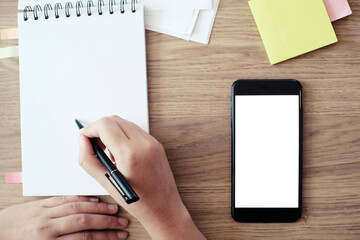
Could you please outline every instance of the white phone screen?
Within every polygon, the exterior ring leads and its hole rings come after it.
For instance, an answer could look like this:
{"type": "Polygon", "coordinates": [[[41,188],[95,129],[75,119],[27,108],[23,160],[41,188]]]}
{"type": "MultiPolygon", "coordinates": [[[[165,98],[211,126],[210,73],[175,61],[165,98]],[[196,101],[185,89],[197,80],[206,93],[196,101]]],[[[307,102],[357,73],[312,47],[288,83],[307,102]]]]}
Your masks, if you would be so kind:
{"type": "Polygon", "coordinates": [[[299,95],[235,95],[235,208],[298,208],[299,180],[299,95]]]}

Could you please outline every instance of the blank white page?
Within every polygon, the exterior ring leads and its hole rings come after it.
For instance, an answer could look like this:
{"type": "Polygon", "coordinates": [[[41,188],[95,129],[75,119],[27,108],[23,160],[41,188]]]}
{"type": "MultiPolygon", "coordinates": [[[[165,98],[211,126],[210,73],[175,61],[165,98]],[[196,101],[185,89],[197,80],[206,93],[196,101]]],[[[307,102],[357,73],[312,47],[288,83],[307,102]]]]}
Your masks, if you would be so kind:
{"type": "Polygon", "coordinates": [[[66,18],[62,9],[60,18],[56,19],[52,11],[48,20],[41,16],[36,22],[30,14],[28,22],[23,20],[23,14],[18,14],[19,32],[20,79],[22,157],[23,175],[23,195],[28,196],[79,195],[96,195],[107,194],[105,190],[78,165],[78,129],[74,122],[75,118],[81,120],[85,125],[93,122],[102,117],[115,114],[134,122],[148,132],[148,114],[144,17],[143,6],[137,3],[137,11],[133,14],[127,5],[126,13],[122,14],[118,11],[111,15],[105,10],[103,15],[94,14],[90,16],[84,13],[79,17],[72,13],[71,17],[66,18]]]}

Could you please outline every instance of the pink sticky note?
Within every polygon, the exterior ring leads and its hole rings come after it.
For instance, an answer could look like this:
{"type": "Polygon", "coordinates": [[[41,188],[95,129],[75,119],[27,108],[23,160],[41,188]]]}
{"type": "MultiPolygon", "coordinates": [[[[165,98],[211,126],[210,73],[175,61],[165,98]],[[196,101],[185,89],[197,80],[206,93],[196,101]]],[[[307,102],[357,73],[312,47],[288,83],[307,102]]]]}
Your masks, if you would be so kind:
{"type": "Polygon", "coordinates": [[[331,21],[335,21],[344,17],[348,16],[352,14],[352,12],[349,5],[347,0],[323,0],[329,16],[331,21]]]}
{"type": "Polygon", "coordinates": [[[5,173],[5,182],[6,184],[21,183],[22,181],[21,172],[12,172],[10,173],[5,173]]]}
{"type": "Polygon", "coordinates": [[[0,29],[0,40],[17,39],[17,30],[16,28],[13,28],[9,29],[0,29]]]}

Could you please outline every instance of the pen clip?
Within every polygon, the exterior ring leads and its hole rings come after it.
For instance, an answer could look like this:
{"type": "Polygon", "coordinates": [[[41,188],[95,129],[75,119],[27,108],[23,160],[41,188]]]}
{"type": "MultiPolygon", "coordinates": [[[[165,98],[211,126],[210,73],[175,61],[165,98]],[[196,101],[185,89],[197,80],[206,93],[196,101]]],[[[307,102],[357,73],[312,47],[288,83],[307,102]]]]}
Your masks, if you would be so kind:
{"type": "Polygon", "coordinates": [[[124,198],[125,202],[127,202],[129,198],[128,197],[128,196],[124,194],[121,190],[121,189],[118,188],[111,179],[112,178],[107,172],[105,175],[106,177],[113,186],[122,197],[124,198]]]}

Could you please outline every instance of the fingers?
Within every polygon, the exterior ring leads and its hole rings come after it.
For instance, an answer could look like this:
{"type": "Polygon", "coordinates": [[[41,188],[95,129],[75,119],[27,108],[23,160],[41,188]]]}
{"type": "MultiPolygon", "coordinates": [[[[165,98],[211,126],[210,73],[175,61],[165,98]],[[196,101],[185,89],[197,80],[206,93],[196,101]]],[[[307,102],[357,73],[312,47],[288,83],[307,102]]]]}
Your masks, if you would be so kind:
{"type": "MultiPolygon", "coordinates": [[[[98,181],[113,197],[118,195],[118,194],[108,180],[103,176],[108,172],[95,155],[91,144],[88,138],[100,138],[100,139],[108,149],[111,154],[111,160],[117,160],[118,166],[126,169],[126,163],[120,165],[120,161],[132,160],[128,156],[128,155],[135,152],[138,146],[148,145],[149,140],[154,140],[153,138],[133,123],[127,121],[117,116],[113,116],[109,117],[106,117],[81,130],[79,136],[80,146],[79,163],[87,173],[98,181]]],[[[126,174],[126,172],[122,174],[126,174]]]]}
{"type": "Polygon", "coordinates": [[[81,130],[80,133],[84,135],[89,138],[100,138],[104,144],[112,153],[116,155],[121,153],[121,149],[125,147],[129,140],[127,136],[123,131],[116,123],[112,118],[108,117],[104,117],[93,124],[81,130]]]}
{"type": "Polygon", "coordinates": [[[125,218],[120,218],[113,216],[97,214],[74,214],[76,215],[71,215],[55,219],[53,221],[57,229],[58,235],[62,235],[72,233],[88,230],[94,230],[115,229],[122,229],[126,228],[128,224],[128,220],[125,218]]]}
{"type": "Polygon", "coordinates": [[[88,231],[90,232],[83,231],[85,232],[80,232],[61,236],[56,239],[57,240],[105,240],[103,239],[110,240],[123,240],[127,238],[128,234],[127,232],[121,231],[88,231]]]}
{"type": "Polygon", "coordinates": [[[51,210],[49,214],[50,218],[58,218],[74,214],[82,214],[86,213],[91,214],[116,214],[118,211],[118,206],[115,204],[100,203],[88,202],[71,202],[56,207],[52,209],[51,210]]]}
{"type": "Polygon", "coordinates": [[[114,162],[115,158],[111,155],[121,156],[123,152],[127,152],[126,150],[129,146],[129,138],[136,138],[140,136],[139,132],[133,124],[116,116],[106,117],[85,128],[80,131],[79,138],[80,146],[79,163],[85,171],[99,182],[104,186],[109,184],[104,176],[107,172],[104,166],[100,162],[94,153],[92,146],[88,138],[100,137],[100,139],[109,150],[111,157],[114,162]]]}
{"type": "Polygon", "coordinates": [[[104,175],[108,172],[94,153],[90,140],[87,137],[80,133],[79,138],[80,147],[79,156],[79,163],[84,170],[91,176],[97,180],[102,185],[107,181],[104,175]]]}
{"type": "Polygon", "coordinates": [[[99,202],[99,199],[95,197],[79,196],[60,196],[58,197],[53,197],[42,200],[42,206],[46,208],[54,207],[62,205],[67,203],[76,202],[99,202]]]}

